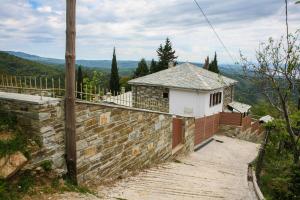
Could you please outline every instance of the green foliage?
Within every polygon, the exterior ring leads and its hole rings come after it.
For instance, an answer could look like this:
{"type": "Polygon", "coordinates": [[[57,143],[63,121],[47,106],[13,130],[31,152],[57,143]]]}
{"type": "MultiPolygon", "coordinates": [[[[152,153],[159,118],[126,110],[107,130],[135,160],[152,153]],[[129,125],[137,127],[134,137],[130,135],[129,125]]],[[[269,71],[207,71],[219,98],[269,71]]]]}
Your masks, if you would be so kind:
{"type": "Polygon", "coordinates": [[[52,170],[52,166],[53,162],[49,160],[46,160],[41,163],[41,167],[42,167],[44,171],[48,172],[52,170]]]}
{"type": "Polygon", "coordinates": [[[215,51],[215,53],[214,59],[209,65],[208,70],[213,72],[218,73],[220,72],[218,66],[217,55],[215,51]]]}
{"type": "Polygon", "coordinates": [[[81,93],[80,93],[83,89],[84,85],[83,84],[83,77],[82,68],[83,67],[79,66],[77,72],[77,92],[78,92],[77,94],[77,98],[81,98],[81,93]]]}
{"type": "Polygon", "coordinates": [[[175,50],[173,50],[172,45],[169,38],[167,38],[164,46],[161,44],[157,51],[158,56],[159,60],[156,70],[154,72],[160,71],[168,68],[169,63],[172,62],[175,64],[177,64],[176,58],[177,60],[178,56],[175,56],[175,50]]]}
{"type": "Polygon", "coordinates": [[[295,199],[300,199],[300,166],[298,165],[294,165],[292,168],[291,173],[291,177],[290,181],[289,188],[293,194],[295,199]]]}
{"type": "Polygon", "coordinates": [[[149,71],[147,63],[145,59],[143,58],[138,64],[138,66],[134,74],[134,76],[135,78],[144,76],[149,74],[149,71]]]}
{"type": "Polygon", "coordinates": [[[255,103],[251,109],[251,113],[252,115],[260,117],[268,115],[272,116],[279,119],[280,115],[277,110],[273,107],[267,102],[263,100],[260,101],[256,103],[255,103]]]}
{"type": "Polygon", "coordinates": [[[14,56],[7,53],[3,52],[0,51],[0,74],[14,75],[18,75],[39,76],[43,75],[52,76],[60,76],[64,73],[63,68],[55,65],[50,65],[42,64],[37,62],[31,61],[14,56]]]}
{"type": "Polygon", "coordinates": [[[300,199],[299,193],[300,179],[300,165],[293,165],[293,153],[290,147],[290,143],[288,134],[285,128],[285,124],[284,120],[280,119],[275,119],[271,126],[275,125],[275,129],[272,129],[269,142],[266,149],[266,153],[263,168],[262,175],[260,181],[260,187],[267,200],[268,199],[293,200],[300,199]]]}
{"type": "Polygon", "coordinates": [[[6,155],[10,155],[18,151],[25,153],[27,152],[27,148],[26,150],[28,138],[23,134],[16,130],[16,117],[10,114],[8,114],[2,111],[0,111],[1,116],[0,121],[0,131],[6,132],[10,134],[13,134],[12,139],[8,140],[0,140],[0,157],[2,157],[6,155]]]}
{"type": "Polygon", "coordinates": [[[157,63],[153,58],[150,65],[150,73],[154,73],[158,71],[158,64],[157,63]]]}
{"type": "Polygon", "coordinates": [[[113,55],[111,71],[110,80],[110,90],[114,93],[116,93],[120,91],[119,75],[118,70],[116,56],[115,49],[114,47],[113,55]]]}
{"type": "Polygon", "coordinates": [[[25,153],[27,152],[26,145],[27,147],[27,138],[22,134],[19,133],[15,135],[15,136],[12,140],[0,141],[0,157],[2,157],[6,155],[10,155],[18,151],[22,151],[20,152],[25,153]]]}
{"type": "Polygon", "coordinates": [[[7,200],[18,200],[22,198],[24,194],[30,193],[33,188],[34,187],[36,182],[34,177],[28,169],[21,174],[20,173],[17,181],[7,180],[0,180],[0,199],[7,200]]]}
{"type": "Polygon", "coordinates": [[[1,118],[0,119],[0,131],[9,130],[14,130],[16,125],[17,120],[16,116],[13,115],[5,112],[4,111],[0,111],[1,118]]]}
{"type": "Polygon", "coordinates": [[[123,76],[125,77],[121,77],[120,82],[120,86],[125,88],[125,91],[130,91],[131,89],[131,87],[128,83],[129,80],[131,80],[131,78],[127,76],[123,76]]]}

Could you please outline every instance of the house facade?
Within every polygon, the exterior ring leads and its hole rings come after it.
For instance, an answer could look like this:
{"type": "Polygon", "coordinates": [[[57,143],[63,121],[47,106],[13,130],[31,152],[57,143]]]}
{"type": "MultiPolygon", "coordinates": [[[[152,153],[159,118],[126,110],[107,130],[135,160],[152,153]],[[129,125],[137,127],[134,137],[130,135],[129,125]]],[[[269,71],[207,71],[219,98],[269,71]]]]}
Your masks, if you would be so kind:
{"type": "Polygon", "coordinates": [[[233,101],[234,89],[234,85],[238,82],[234,80],[188,63],[186,63],[152,74],[128,81],[132,88],[132,95],[133,107],[155,110],[166,112],[176,115],[189,116],[198,118],[206,116],[210,116],[222,112],[227,106],[227,105],[233,101]]]}

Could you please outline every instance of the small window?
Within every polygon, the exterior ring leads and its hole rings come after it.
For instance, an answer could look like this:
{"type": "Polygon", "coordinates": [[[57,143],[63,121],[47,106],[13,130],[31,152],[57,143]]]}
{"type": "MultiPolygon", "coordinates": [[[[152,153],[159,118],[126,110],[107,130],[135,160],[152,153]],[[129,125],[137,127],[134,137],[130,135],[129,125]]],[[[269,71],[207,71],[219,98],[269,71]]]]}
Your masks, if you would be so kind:
{"type": "Polygon", "coordinates": [[[222,101],[222,92],[219,92],[219,103],[218,101],[219,105],[222,101]]]}
{"type": "Polygon", "coordinates": [[[163,94],[163,98],[168,99],[169,97],[169,93],[165,92],[163,94]]]}
{"type": "Polygon", "coordinates": [[[210,94],[210,107],[220,104],[222,101],[222,92],[216,92],[218,93],[210,94]]]}

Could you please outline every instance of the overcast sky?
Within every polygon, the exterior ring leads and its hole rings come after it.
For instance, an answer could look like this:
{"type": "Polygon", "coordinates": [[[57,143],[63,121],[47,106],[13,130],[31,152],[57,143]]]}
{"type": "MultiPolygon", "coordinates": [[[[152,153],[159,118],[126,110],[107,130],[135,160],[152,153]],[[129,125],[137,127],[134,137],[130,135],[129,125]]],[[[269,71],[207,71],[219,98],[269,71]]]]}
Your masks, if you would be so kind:
{"type": "MultiPolygon", "coordinates": [[[[204,62],[204,58],[208,55],[212,56],[217,51],[220,63],[233,63],[207,24],[193,0],[77,0],[77,59],[111,59],[113,47],[117,47],[117,58],[121,60],[138,60],[143,57],[147,59],[156,58],[156,50],[166,37],[170,38],[181,61],[204,62]]],[[[0,50],[6,50],[21,51],[46,57],[63,58],[65,49],[65,0],[0,0],[0,50]]],[[[197,0],[233,56],[239,58],[239,50],[252,59],[259,43],[266,40],[271,36],[278,38],[284,33],[284,0],[202,0],[197,0]]],[[[300,27],[300,5],[295,5],[294,0],[290,0],[289,8],[290,16],[290,28],[293,32],[300,27]]]]}

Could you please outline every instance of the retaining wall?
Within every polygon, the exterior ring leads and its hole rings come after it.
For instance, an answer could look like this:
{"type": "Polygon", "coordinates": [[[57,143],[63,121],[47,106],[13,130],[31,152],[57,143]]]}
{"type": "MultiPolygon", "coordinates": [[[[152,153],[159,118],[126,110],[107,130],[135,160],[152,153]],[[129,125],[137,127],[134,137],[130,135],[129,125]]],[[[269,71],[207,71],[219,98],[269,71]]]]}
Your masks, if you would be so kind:
{"type": "MultiPolygon", "coordinates": [[[[188,118],[182,117],[184,121],[183,143],[175,154],[172,148],[172,124],[173,116],[169,114],[159,112],[134,109],[111,105],[103,105],[84,102],[76,102],[76,125],[77,157],[78,179],[79,183],[87,183],[95,180],[100,181],[109,178],[115,178],[128,171],[141,169],[157,163],[161,163],[171,159],[176,155],[192,152],[194,148],[194,133],[195,127],[194,118],[188,118]]],[[[29,95],[20,94],[4,93],[0,93],[0,110],[13,113],[18,117],[18,126],[21,127],[24,133],[39,137],[42,144],[42,147],[32,155],[32,159],[26,168],[32,168],[37,166],[44,160],[49,160],[53,161],[53,166],[56,171],[60,173],[65,173],[66,169],[64,157],[65,153],[64,137],[65,133],[64,126],[64,113],[62,103],[60,99],[56,99],[29,95]]]]}

